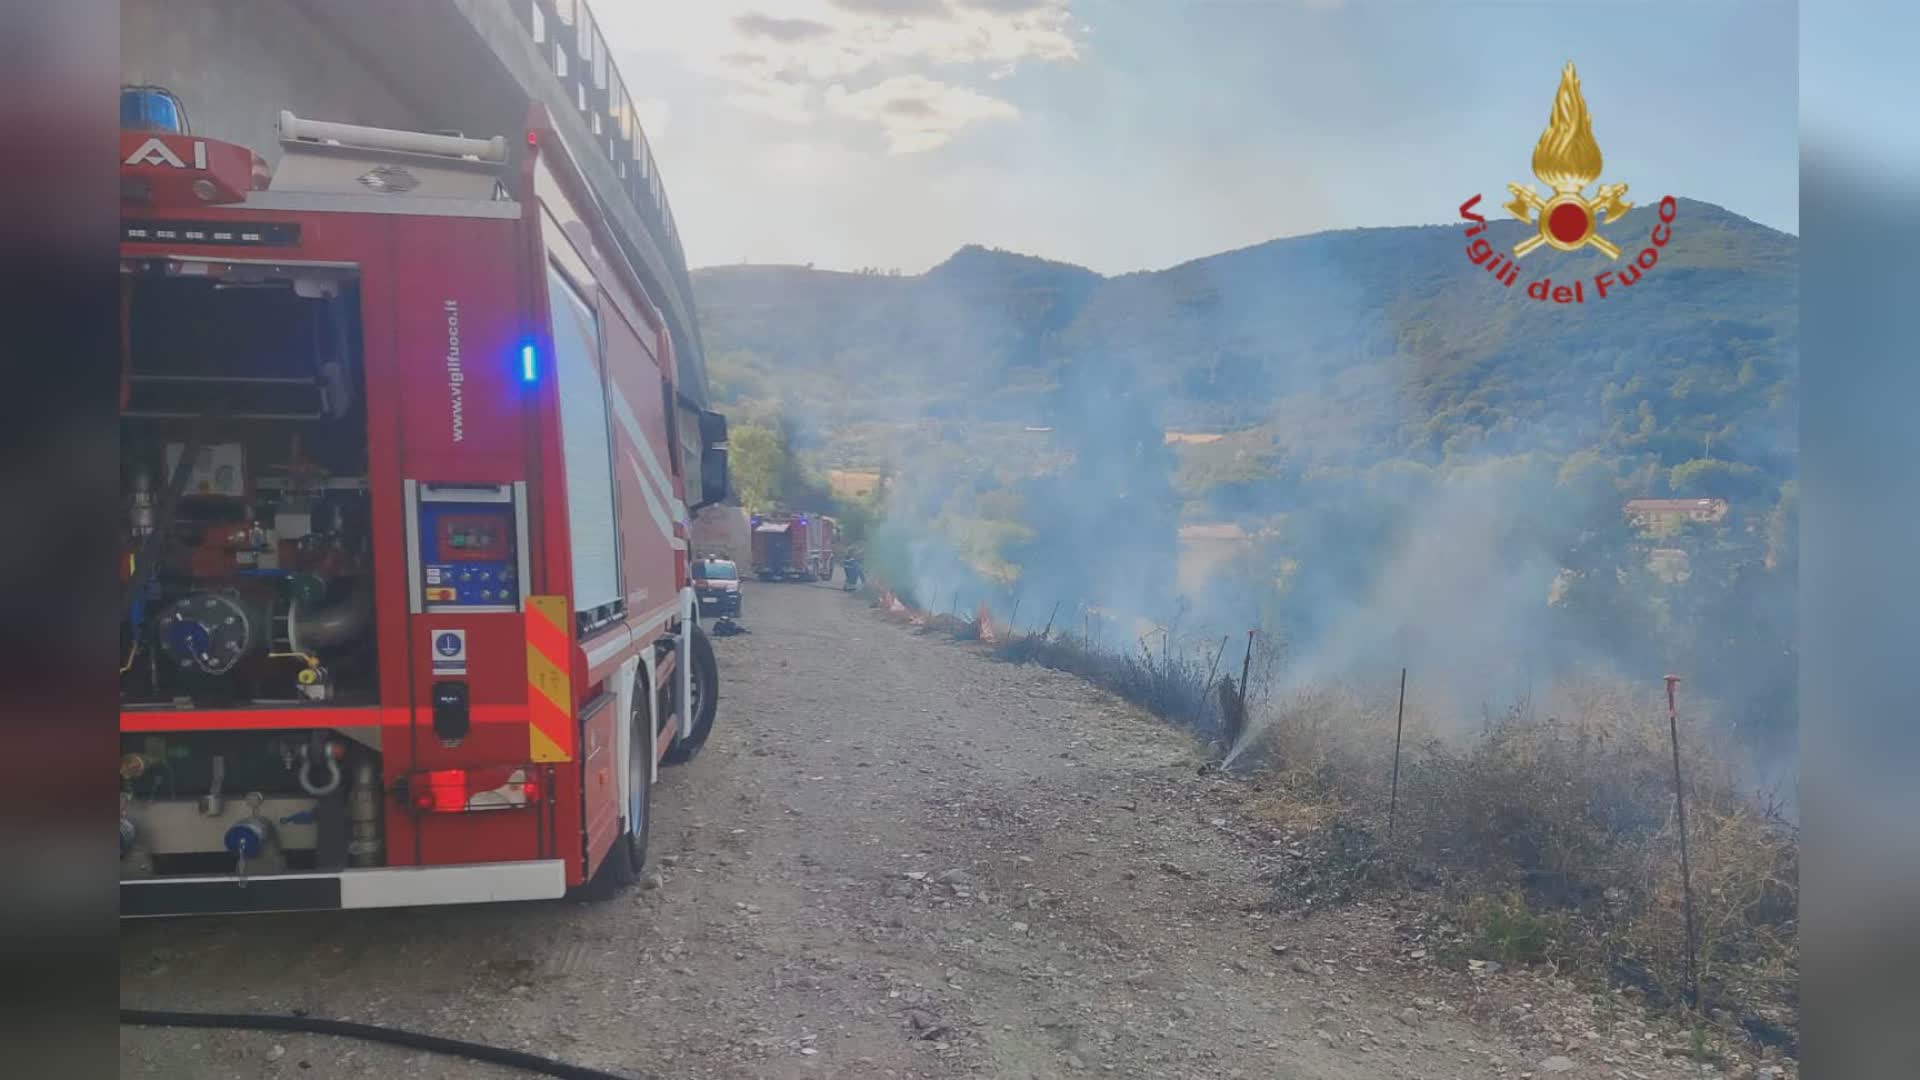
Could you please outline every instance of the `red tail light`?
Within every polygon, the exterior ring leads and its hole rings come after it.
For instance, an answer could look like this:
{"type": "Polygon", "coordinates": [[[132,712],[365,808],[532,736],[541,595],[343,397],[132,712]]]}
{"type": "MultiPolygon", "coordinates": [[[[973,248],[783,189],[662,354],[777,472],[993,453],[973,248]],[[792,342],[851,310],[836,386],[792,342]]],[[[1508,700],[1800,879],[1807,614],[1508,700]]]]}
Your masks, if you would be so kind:
{"type": "Polygon", "coordinates": [[[411,773],[406,780],[411,803],[418,811],[440,813],[523,808],[538,804],[544,790],[532,766],[498,766],[473,769],[446,769],[411,773]]]}

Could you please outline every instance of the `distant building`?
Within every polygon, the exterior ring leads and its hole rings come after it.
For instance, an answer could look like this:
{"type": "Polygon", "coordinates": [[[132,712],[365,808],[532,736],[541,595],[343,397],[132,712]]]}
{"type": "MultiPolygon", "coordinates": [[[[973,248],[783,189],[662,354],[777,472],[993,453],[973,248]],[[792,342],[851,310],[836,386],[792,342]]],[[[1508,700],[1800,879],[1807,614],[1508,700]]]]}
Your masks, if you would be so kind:
{"type": "Polygon", "coordinates": [[[1718,522],[1726,517],[1729,506],[1727,500],[1720,498],[1694,498],[1690,499],[1636,499],[1627,501],[1623,509],[1631,523],[1642,530],[1665,533],[1689,522],[1718,522]]]}

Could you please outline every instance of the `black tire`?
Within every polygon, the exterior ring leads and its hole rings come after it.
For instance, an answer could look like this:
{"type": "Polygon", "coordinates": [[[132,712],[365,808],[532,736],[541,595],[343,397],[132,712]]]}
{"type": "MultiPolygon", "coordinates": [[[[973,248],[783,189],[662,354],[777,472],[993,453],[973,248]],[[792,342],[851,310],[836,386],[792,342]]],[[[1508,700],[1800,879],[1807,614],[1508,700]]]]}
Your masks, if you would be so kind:
{"type": "Polygon", "coordinates": [[[638,878],[646,862],[650,830],[653,738],[646,711],[651,692],[643,674],[636,677],[630,720],[631,729],[629,763],[630,802],[623,817],[624,832],[615,841],[602,864],[591,879],[576,891],[576,899],[592,902],[605,902],[619,895],[638,878]]]}
{"type": "Polygon", "coordinates": [[[664,764],[681,764],[692,760],[706,742],[716,717],[719,688],[717,661],[711,642],[704,629],[696,623],[690,629],[690,683],[692,700],[687,711],[691,714],[687,731],[673,745],[663,759],[664,764]]]}

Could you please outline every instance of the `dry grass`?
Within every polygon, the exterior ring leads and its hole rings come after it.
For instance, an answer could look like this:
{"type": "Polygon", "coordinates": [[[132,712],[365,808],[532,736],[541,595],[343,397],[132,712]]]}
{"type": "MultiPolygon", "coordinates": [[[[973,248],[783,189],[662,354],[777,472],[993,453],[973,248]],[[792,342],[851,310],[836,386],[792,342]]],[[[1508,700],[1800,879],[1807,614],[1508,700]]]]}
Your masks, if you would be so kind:
{"type": "Polygon", "coordinates": [[[1242,814],[1250,820],[1276,831],[1299,833],[1314,831],[1327,827],[1342,817],[1342,808],[1332,802],[1312,799],[1296,788],[1285,789],[1271,786],[1245,788],[1237,801],[1242,814]]]}
{"type": "MultiPolygon", "coordinates": [[[[1706,805],[1689,809],[1689,835],[1699,961],[1698,974],[1702,1007],[1709,1013],[1731,1008],[1735,1021],[1761,1042],[1793,1049],[1797,1030],[1799,949],[1797,932],[1798,844],[1783,829],[1743,810],[1706,805]]],[[[1611,933],[1602,939],[1615,975],[1642,987],[1658,1002],[1673,1004],[1684,981],[1685,922],[1680,869],[1676,858],[1649,844],[1633,874],[1632,901],[1611,933]]],[[[1662,837],[1672,846],[1671,830],[1662,837]]]]}
{"type": "MultiPolygon", "coordinates": [[[[1443,898],[1458,933],[1454,954],[1509,963],[1547,962],[1635,988],[1656,1008],[1686,1004],[1684,907],[1667,721],[1615,686],[1593,681],[1560,689],[1546,709],[1525,701],[1484,720],[1478,731],[1442,738],[1410,714],[1393,830],[1385,828],[1392,764],[1392,702],[1369,701],[1345,690],[1302,694],[1274,708],[1240,757],[1253,774],[1249,802],[1260,818],[1296,831],[1317,830],[1331,840],[1317,848],[1346,888],[1429,889],[1443,898]]],[[[1698,730],[1683,733],[1701,1010],[1767,1043],[1792,1050],[1797,1026],[1797,833],[1739,786],[1724,748],[1698,730]]]]}
{"type": "MultiPolygon", "coordinates": [[[[1649,693],[1606,680],[1569,681],[1538,701],[1526,700],[1462,726],[1436,706],[1408,702],[1393,828],[1387,828],[1393,771],[1394,695],[1331,685],[1273,695],[1285,653],[1263,645],[1252,664],[1253,727],[1228,760],[1248,780],[1238,797],[1246,818],[1297,841],[1303,860],[1275,878],[1275,904],[1338,902],[1381,891],[1432,895],[1445,956],[1517,964],[1551,962],[1566,972],[1629,987],[1657,1009],[1686,1005],[1685,932],[1670,744],[1664,710],[1649,693]]],[[[1794,1053],[1798,1026],[1798,839],[1796,830],[1755,800],[1725,763],[1734,757],[1704,722],[1683,727],[1701,1014],[1728,1028],[1794,1053]]],[[[996,658],[1074,673],[1166,719],[1217,740],[1223,738],[1219,678],[1239,670],[1205,656],[1104,652],[1070,636],[1027,634],[995,643],[996,658]]],[[[979,633],[968,620],[934,615],[926,629],[965,639],[979,633]]]]}

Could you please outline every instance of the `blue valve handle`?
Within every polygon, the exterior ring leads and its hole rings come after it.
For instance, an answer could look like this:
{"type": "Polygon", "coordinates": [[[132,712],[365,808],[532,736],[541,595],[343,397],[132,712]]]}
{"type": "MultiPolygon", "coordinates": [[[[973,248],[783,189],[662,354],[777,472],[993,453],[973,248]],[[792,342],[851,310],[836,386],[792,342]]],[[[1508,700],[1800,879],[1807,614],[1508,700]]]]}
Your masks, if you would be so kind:
{"type": "Polygon", "coordinates": [[[264,830],[256,823],[248,821],[233,825],[224,835],[223,842],[228,852],[247,859],[258,857],[264,845],[265,839],[264,830]]]}

